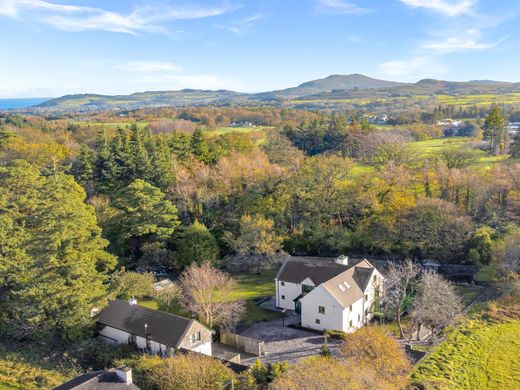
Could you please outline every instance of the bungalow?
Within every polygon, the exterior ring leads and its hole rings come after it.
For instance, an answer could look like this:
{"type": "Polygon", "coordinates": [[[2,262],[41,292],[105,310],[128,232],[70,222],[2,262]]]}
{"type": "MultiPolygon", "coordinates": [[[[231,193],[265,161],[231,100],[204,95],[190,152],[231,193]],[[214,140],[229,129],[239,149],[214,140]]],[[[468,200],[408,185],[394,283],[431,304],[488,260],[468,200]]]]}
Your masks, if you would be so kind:
{"type": "Polygon", "coordinates": [[[374,310],[379,303],[384,278],[381,274],[370,262],[365,259],[350,265],[348,257],[342,256],[335,259],[327,259],[311,257],[290,257],[284,262],[275,278],[276,290],[276,307],[292,310],[301,315],[301,326],[319,330],[336,330],[351,332],[361,327],[374,317],[374,310]]]}
{"type": "Polygon", "coordinates": [[[99,337],[115,344],[130,344],[148,352],[165,356],[173,353],[175,349],[184,349],[205,354],[211,356],[212,352],[212,336],[211,331],[196,320],[162,312],[137,305],[135,300],[128,301],[116,300],[110,303],[106,309],[102,311],[97,319],[99,337]]]}
{"type": "Polygon", "coordinates": [[[89,372],[76,377],[65,383],[59,386],[54,388],[54,390],[93,390],[97,389],[114,390],[140,390],[140,388],[133,383],[132,376],[132,370],[128,367],[119,367],[121,368],[89,372]]]}

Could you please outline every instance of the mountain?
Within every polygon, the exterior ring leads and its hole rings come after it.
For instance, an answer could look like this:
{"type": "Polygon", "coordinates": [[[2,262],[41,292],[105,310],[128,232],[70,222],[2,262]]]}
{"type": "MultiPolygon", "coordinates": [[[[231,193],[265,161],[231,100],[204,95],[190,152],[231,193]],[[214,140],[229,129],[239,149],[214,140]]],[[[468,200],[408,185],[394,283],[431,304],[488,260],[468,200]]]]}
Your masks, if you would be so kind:
{"type": "Polygon", "coordinates": [[[152,91],[135,93],[128,95],[110,95],[87,94],[68,95],[41,103],[30,110],[37,111],[44,111],[48,110],[61,111],[88,111],[110,109],[129,109],[146,107],[204,105],[292,105],[294,100],[317,101],[326,101],[328,105],[334,105],[336,100],[386,98],[442,95],[501,94],[505,93],[520,92],[520,83],[512,83],[487,80],[475,80],[467,82],[455,82],[431,79],[424,79],[414,83],[402,83],[377,79],[359,74],[334,75],[300,84],[296,87],[273,91],[252,94],[242,93],[226,90],[204,90],[186,89],[175,91],[152,91]]]}
{"type": "Polygon", "coordinates": [[[269,96],[276,98],[282,98],[287,99],[294,98],[321,93],[331,92],[337,90],[347,91],[355,89],[373,89],[394,87],[404,84],[396,82],[376,79],[360,74],[353,74],[349,75],[331,75],[325,78],[315,80],[303,83],[295,87],[255,95],[258,97],[269,96]]]}

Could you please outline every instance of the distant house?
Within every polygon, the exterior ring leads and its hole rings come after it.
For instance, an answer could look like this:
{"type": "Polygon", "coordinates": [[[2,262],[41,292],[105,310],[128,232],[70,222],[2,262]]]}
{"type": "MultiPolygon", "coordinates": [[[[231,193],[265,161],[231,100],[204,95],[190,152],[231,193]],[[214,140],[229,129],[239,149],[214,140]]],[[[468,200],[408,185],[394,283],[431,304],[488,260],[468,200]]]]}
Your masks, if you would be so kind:
{"type": "Polygon", "coordinates": [[[131,368],[127,367],[120,367],[122,368],[97,371],[83,374],[55,388],[54,390],[93,390],[97,389],[112,390],[140,390],[140,388],[133,383],[131,368]]]}
{"type": "Polygon", "coordinates": [[[284,262],[275,278],[276,288],[276,307],[292,310],[301,315],[301,326],[319,330],[336,330],[351,332],[361,327],[373,318],[375,310],[379,304],[384,279],[380,272],[367,260],[362,260],[350,265],[348,257],[342,256],[335,259],[329,259],[306,257],[290,257],[284,262]]]}
{"type": "Polygon", "coordinates": [[[194,319],[190,319],[137,305],[135,300],[128,302],[120,300],[116,300],[111,302],[107,308],[101,312],[97,320],[99,336],[109,342],[116,344],[130,344],[154,354],[158,354],[164,356],[173,354],[175,350],[180,348],[205,354],[211,356],[212,352],[211,344],[212,340],[212,335],[210,330],[194,319]]]}

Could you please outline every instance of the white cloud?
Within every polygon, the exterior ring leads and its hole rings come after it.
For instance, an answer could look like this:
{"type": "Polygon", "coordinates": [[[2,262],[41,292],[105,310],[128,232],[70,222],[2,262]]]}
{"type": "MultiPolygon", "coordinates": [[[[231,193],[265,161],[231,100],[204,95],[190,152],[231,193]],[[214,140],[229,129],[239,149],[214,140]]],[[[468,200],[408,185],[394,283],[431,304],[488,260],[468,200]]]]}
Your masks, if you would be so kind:
{"type": "Polygon", "coordinates": [[[471,13],[472,9],[476,2],[476,0],[407,0],[400,0],[401,2],[414,8],[422,8],[430,10],[441,13],[448,16],[453,17],[465,14],[471,13]]]}
{"type": "Polygon", "coordinates": [[[164,23],[184,19],[197,19],[221,15],[233,9],[225,1],[221,6],[203,7],[199,6],[179,7],[154,7],[142,5],[135,7],[130,13],[122,13],[109,11],[99,8],[72,5],[60,4],[44,0],[0,0],[0,15],[14,18],[35,20],[65,31],[75,31],[97,30],[135,34],[143,32],[167,33],[164,23]]]}
{"type": "Polygon", "coordinates": [[[131,61],[126,63],[117,65],[116,66],[117,69],[130,72],[143,73],[165,72],[174,71],[180,71],[183,69],[181,67],[175,64],[167,62],[153,61],[131,61]]]}
{"type": "Polygon", "coordinates": [[[364,42],[364,39],[356,35],[352,35],[348,37],[347,38],[348,42],[353,43],[359,43],[364,42]]]}
{"type": "Polygon", "coordinates": [[[258,21],[263,19],[266,17],[262,14],[257,14],[247,17],[234,23],[226,24],[221,24],[215,25],[215,27],[221,29],[229,31],[236,34],[242,34],[249,31],[258,21]]]}
{"type": "Polygon", "coordinates": [[[479,30],[473,29],[468,30],[447,36],[440,40],[428,42],[422,45],[423,48],[434,50],[443,53],[449,53],[468,50],[482,50],[494,47],[498,43],[481,42],[481,34],[479,30]]]}
{"type": "Polygon", "coordinates": [[[417,56],[406,59],[388,61],[381,64],[380,67],[384,75],[392,77],[397,80],[415,81],[418,79],[430,77],[442,74],[444,70],[441,66],[437,64],[434,58],[425,56],[417,56]]]}
{"type": "Polygon", "coordinates": [[[317,9],[322,12],[326,13],[341,14],[348,14],[363,13],[368,12],[368,9],[360,7],[350,2],[343,0],[318,0],[318,4],[317,9]]]}

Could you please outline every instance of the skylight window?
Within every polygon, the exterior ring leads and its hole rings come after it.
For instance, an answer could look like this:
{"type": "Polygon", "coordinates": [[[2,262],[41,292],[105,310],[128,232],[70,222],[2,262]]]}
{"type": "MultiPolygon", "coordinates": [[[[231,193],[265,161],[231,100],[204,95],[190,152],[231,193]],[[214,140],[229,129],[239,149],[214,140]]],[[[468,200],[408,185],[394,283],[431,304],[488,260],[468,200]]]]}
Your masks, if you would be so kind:
{"type": "Polygon", "coordinates": [[[345,287],[341,284],[338,285],[339,289],[343,292],[346,291],[345,287]]]}
{"type": "Polygon", "coordinates": [[[343,284],[348,290],[350,287],[350,285],[345,281],[344,280],[343,284]]]}

